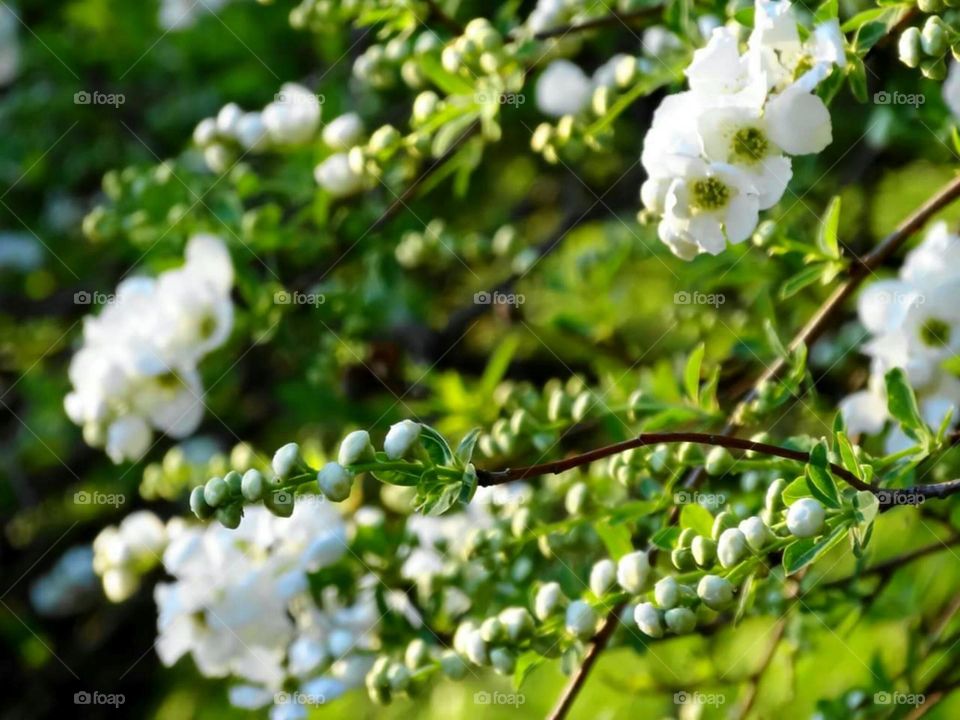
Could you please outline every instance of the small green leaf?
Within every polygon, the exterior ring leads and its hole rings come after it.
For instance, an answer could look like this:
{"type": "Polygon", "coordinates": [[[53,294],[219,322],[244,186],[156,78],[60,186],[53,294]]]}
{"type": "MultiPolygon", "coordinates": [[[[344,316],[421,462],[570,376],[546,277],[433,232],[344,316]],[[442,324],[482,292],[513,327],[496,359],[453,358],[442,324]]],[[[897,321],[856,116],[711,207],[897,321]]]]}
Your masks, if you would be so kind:
{"type": "Polygon", "coordinates": [[[713,515],[706,509],[700,505],[695,503],[691,503],[683,506],[680,515],[680,527],[684,529],[691,528],[701,535],[709,537],[711,536],[714,519],[713,515]]]}
{"type": "Polygon", "coordinates": [[[877,497],[874,493],[867,491],[858,491],[854,497],[854,505],[857,509],[860,519],[860,523],[865,526],[873,522],[877,515],[879,510],[879,501],[877,497]]]}
{"type": "Polygon", "coordinates": [[[780,299],[786,299],[793,296],[804,288],[814,283],[820,278],[823,268],[821,264],[817,263],[805,267],[787,280],[781,286],[779,294],[780,299]]]}
{"type": "Polygon", "coordinates": [[[701,366],[705,351],[705,344],[700,342],[689,356],[684,373],[684,379],[686,391],[694,404],[699,406],[700,375],[701,366]]]}
{"type": "Polygon", "coordinates": [[[840,431],[835,434],[836,447],[838,449],[843,467],[852,472],[859,478],[863,479],[863,472],[852,445],[844,432],[840,431]]]}
{"type": "Polygon", "coordinates": [[[614,525],[606,522],[599,522],[593,527],[604,544],[611,558],[616,561],[621,557],[628,554],[633,551],[633,546],[631,540],[631,534],[628,528],[625,524],[614,525]]]}
{"type": "Polygon", "coordinates": [[[470,462],[478,439],[481,433],[481,428],[474,428],[465,435],[460,442],[455,452],[456,459],[462,464],[465,465],[470,462]]]}
{"type": "Polygon", "coordinates": [[[475,468],[472,463],[467,463],[462,478],[462,482],[459,495],[459,502],[465,505],[472,500],[478,486],[478,476],[475,468]]]}
{"type": "Polygon", "coordinates": [[[668,551],[673,549],[681,531],[678,527],[672,525],[659,529],[651,538],[651,544],[660,549],[668,551]]]}
{"type": "Polygon", "coordinates": [[[886,22],[869,22],[862,25],[858,30],[854,39],[854,45],[858,53],[863,53],[871,48],[884,37],[888,34],[888,30],[886,22]]]}
{"type": "Polygon", "coordinates": [[[519,691],[527,679],[538,667],[546,661],[545,657],[536,651],[528,650],[520,655],[517,659],[513,680],[514,688],[519,691]]]}
{"type": "Polygon", "coordinates": [[[797,500],[802,498],[811,496],[812,494],[806,478],[802,476],[794,480],[785,487],[781,494],[784,504],[788,506],[797,500]]]}
{"type": "Polygon", "coordinates": [[[453,465],[455,461],[455,456],[449,445],[443,436],[435,429],[423,423],[420,437],[420,441],[432,461],[436,465],[453,465]]]}
{"type": "Polygon", "coordinates": [[[837,19],[839,13],[838,0],[826,0],[815,10],[813,20],[814,25],[818,25],[827,21],[837,19]]]}
{"type": "Polygon", "coordinates": [[[839,494],[836,484],[828,468],[827,448],[825,441],[820,441],[810,453],[810,461],[806,468],[806,474],[808,481],[808,486],[813,496],[829,507],[837,508],[841,506],[839,494]]]}
{"type": "Polygon", "coordinates": [[[907,380],[905,372],[900,368],[894,368],[887,373],[885,377],[888,407],[889,414],[900,423],[905,433],[913,439],[918,440],[926,434],[926,427],[920,415],[915,395],[907,380]]]}
{"type": "Polygon", "coordinates": [[[829,534],[816,540],[809,538],[799,539],[787,546],[783,555],[782,564],[787,575],[792,575],[817,560],[842,540],[848,530],[845,525],[839,525],[829,534]]]}
{"type": "Polygon", "coordinates": [[[817,246],[825,256],[835,259],[840,258],[839,243],[839,222],[841,206],[841,200],[839,196],[834,196],[830,202],[820,224],[816,240],[817,246]]]}
{"type": "Polygon", "coordinates": [[[858,57],[854,55],[849,57],[848,62],[847,76],[852,94],[858,102],[865,103],[868,98],[868,90],[866,78],[866,69],[862,60],[858,57]]]}

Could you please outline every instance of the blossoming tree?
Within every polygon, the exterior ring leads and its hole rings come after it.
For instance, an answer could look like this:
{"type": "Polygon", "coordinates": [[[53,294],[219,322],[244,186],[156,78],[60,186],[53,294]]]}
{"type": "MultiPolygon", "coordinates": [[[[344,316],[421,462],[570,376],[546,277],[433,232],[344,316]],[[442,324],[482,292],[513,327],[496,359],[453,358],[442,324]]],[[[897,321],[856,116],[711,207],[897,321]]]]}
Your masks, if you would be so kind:
{"type": "MultiPolygon", "coordinates": [[[[953,112],[960,115],[959,16],[943,2],[718,3],[550,0],[527,2],[304,0],[243,10],[283,16],[329,55],[299,76],[279,78],[258,103],[230,99],[196,121],[175,157],[111,172],[81,224],[88,243],[135,248],[133,267],[110,276],[114,291],[76,329],[56,403],[107,478],[137,477],[141,500],[167,502],[105,517],[90,547],[75,548],[33,586],[36,610],[64,607],[90,566],[111,603],[153,595],[156,655],[165,667],[184,662],[204,679],[221,678],[230,706],[288,720],[375,703],[421,712],[453,682],[470,687],[466,702],[551,718],[621,712],[641,717],[953,717],[960,706],[956,613],[960,608],[960,460],[954,452],[960,393],[960,242],[953,163],[960,148],[953,112]]],[[[196,10],[164,1],[159,20],[168,31],[185,32],[235,9],[224,1],[196,10]]],[[[78,474],[76,492],[98,492],[78,474]]]]}

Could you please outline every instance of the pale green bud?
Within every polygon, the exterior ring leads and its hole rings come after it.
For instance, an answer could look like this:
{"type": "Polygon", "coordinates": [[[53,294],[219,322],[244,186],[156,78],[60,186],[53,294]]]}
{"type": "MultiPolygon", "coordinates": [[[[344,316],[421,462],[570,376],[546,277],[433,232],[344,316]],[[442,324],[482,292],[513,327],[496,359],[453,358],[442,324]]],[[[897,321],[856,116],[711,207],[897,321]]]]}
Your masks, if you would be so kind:
{"type": "Polygon", "coordinates": [[[786,523],[789,530],[794,536],[801,538],[813,537],[821,533],[824,526],[825,512],[821,503],[813,498],[803,498],[794,502],[787,511],[786,523]]]}
{"type": "Polygon", "coordinates": [[[712,476],[717,476],[722,475],[730,471],[734,464],[734,459],[730,453],[726,448],[718,446],[711,449],[707,456],[705,464],[705,469],[708,474],[712,476]]]}
{"type": "Polygon", "coordinates": [[[422,123],[428,120],[436,111],[440,103],[440,98],[436,93],[430,90],[427,90],[420,93],[415,99],[413,104],[412,113],[413,119],[415,123],[422,123]]]}
{"type": "Polygon", "coordinates": [[[691,546],[691,551],[696,565],[702,568],[708,567],[712,565],[716,557],[716,545],[714,541],[704,536],[697,536],[694,540],[691,546]]]}
{"type": "Polygon", "coordinates": [[[425,642],[421,638],[416,638],[409,643],[405,651],[404,658],[405,664],[409,670],[414,671],[423,666],[429,661],[429,651],[425,642]]]}
{"type": "Polygon", "coordinates": [[[589,580],[589,586],[592,592],[597,596],[601,596],[609,590],[613,583],[614,579],[617,574],[617,567],[611,559],[602,559],[594,564],[591,570],[589,580]]]}
{"type": "Polygon", "coordinates": [[[645,551],[635,551],[621,557],[617,564],[616,578],[619,585],[628,592],[636,594],[642,591],[646,585],[650,570],[649,558],[645,551]]]}
{"type": "Polygon", "coordinates": [[[572,419],[576,422],[580,422],[587,418],[588,415],[595,405],[592,393],[588,391],[582,391],[576,398],[573,403],[571,410],[572,419]]]}
{"type": "Polygon", "coordinates": [[[926,54],[933,56],[939,56],[946,52],[948,45],[948,35],[949,29],[944,22],[939,16],[929,16],[926,21],[921,32],[921,47],[926,54]]]}
{"type": "Polygon", "coordinates": [[[690,609],[681,607],[667,610],[664,616],[665,622],[670,631],[676,634],[686,634],[692,631],[696,626],[696,616],[690,609]]]}
{"type": "Polygon", "coordinates": [[[209,479],[204,486],[204,499],[209,506],[215,508],[222,504],[228,498],[229,490],[227,485],[222,478],[216,477],[209,479]]]}
{"type": "Polygon", "coordinates": [[[391,426],[384,440],[384,451],[389,459],[396,460],[406,455],[419,438],[422,430],[421,424],[410,420],[403,420],[391,426]]]}
{"type": "Polygon", "coordinates": [[[732,601],[733,591],[732,585],[725,579],[721,577],[713,575],[705,575],[699,582],[697,588],[697,593],[701,600],[710,608],[716,610],[722,610],[732,601]]]}
{"type": "Polygon", "coordinates": [[[598,619],[595,611],[589,604],[581,600],[576,600],[568,606],[565,617],[565,626],[568,633],[582,640],[586,640],[592,637],[595,632],[598,619]]]}
{"type": "Polygon", "coordinates": [[[580,515],[586,506],[589,490],[587,484],[583,482],[577,482],[568,489],[565,498],[565,508],[568,514],[572,516],[580,515]]]}
{"type": "Polygon", "coordinates": [[[783,478],[778,478],[771,483],[768,488],[765,497],[765,507],[772,511],[783,507],[782,493],[787,485],[787,481],[783,478]]]}
{"type": "Polygon", "coordinates": [[[479,633],[483,640],[488,643],[492,643],[500,641],[505,637],[505,630],[499,618],[495,617],[491,617],[486,619],[481,623],[479,633]]]}
{"type": "Polygon", "coordinates": [[[261,473],[255,469],[251,469],[244,473],[241,483],[241,493],[246,500],[250,502],[257,502],[262,499],[265,486],[265,482],[261,473]]]}
{"type": "Polygon", "coordinates": [[[667,610],[672,608],[677,605],[680,596],[678,582],[671,576],[666,576],[657,582],[654,587],[654,595],[657,605],[661,608],[667,610]]]}
{"type": "Polygon", "coordinates": [[[302,463],[299,445],[296,443],[288,443],[277,450],[273,456],[272,467],[275,474],[279,480],[286,480],[302,463]]]}
{"type": "Polygon", "coordinates": [[[714,540],[718,540],[722,533],[726,530],[737,526],[737,522],[735,516],[729,511],[722,511],[715,517],[712,529],[712,537],[714,540]]]}
{"type": "Polygon", "coordinates": [[[533,632],[534,626],[533,619],[528,610],[522,607],[509,607],[500,612],[498,617],[505,631],[507,639],[516,644],[533,632]]]}
{"type": "Polygon", "coordinates": [[[496,672],[502,675],[512,675],[516,667],[516,654],[506,648],[498,647],[491,650],[490,655],[490,662],[496,672]]]}
{"type": "Polygon", "coordinates": [[[639,629],[645,634],[653,638],[661,638],[664,634],[661,620],[660,613],[652,603],[645,602],[637,605],[634,610],[634,619],[639,629]]]}
{"type": "Polygon", "coordinates": [[[915,27],[909,27],[901,33],[898,43],[899,58],[907,67],[916,68],[919,66],[922,56],[922,50],[921,46],[922,40],[920,30],[915,27]]]}
{"type": "Polygon", "coordinates": [[[771,534],[767,526],[759,516],[752,516],[742,521],[738,527],[743,534],[749,547],[755,551],[761,551],[771,538],[771,534]]]}
{"type": "Polygon", "coordinates": [[[401,136],[398,130],[391,125],[387,124],[377,129],[371,136],[368,145],[369,150],[373,153],[380,153],[390,148],[400,141],[401,136]]]}
{"type": "Polygon", "coordinates": [[[374,449],[371,442],[369,434],[366,430],[356,430],[346,435],[341,442],[338,454],[338,461],[340,465],[347,466],[357,464],[366,461],[373,461],[375,458],[374,449]]]}
{"type": "Polygon", "coordinates": [[[717,556],[721,565],[725,568],[729,568],[735,565],[742,559],[746,552],[746,539],[743,533],[737,528],[728,528],[722,532],[717,542],[717,556]]]}
{"type": "Polygon", "coordinates": [[[565,604],[566,600],[558,583],[554,582],[550,582],[540,587],[535,597],[534,606],[534,612],[537,618],[541,621],[546,621],[565,604]]]}
{"type": "Polygon", "coordinates": [[[317,474],[318,485],[323,495],[333,502],[341,502],[350,496],[354,475],[337,462],[328,462],[317,474]]]}
{"type": "Polygon", "coordinates": [[[464,678],[467,671],[467,667],[463,659],[454,650],[447,650],[440,656],[440,664],[442,672],[449,678],[455,680],[460,680],[464,678]]]}
{"type": "Polygon", "coordinates": [[[220,507],[216,511],[216,518],[223,526],[229,529],[236,529],[240,524],[242,517],[242,506],[238,502],[220,507]]]}
{"type": "Polygon", "coordinates": [[[196,486],[191,492],[189,503],[191,511],[195,514],[198,519],[204,520],[209,518],[213,515],[214,509],[205,501],[205,486],[196,486]]]}
{"type": "Polygon", "coordinates": [[[410,683],[410,671],[403,665],[398,663],[392,665],[387,672],[386,677],[392,692],[402,692],[406,690],[410,683]]]}

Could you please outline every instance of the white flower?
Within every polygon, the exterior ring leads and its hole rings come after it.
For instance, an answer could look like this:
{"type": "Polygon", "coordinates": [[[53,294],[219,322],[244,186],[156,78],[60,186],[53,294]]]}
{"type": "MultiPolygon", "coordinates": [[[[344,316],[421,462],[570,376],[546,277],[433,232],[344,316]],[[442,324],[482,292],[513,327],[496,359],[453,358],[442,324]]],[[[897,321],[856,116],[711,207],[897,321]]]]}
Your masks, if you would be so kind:
{"type": "Polygon", "coordinates": [[[254,152],[261,151],[267,147],[269,140],[266,128],[260,112],[248,112],[243,114],[236,124],[234,131],[235,138],[244,149],[254,152]]]}
{"type": "Polygon", "coordinates": [[[243,114],[243,110],[235,103],[228,103],[221,108],[216,117],[216,124],[217,132],[221,135],[232,137],[235,135],[237,126],[243,114]]]}
{"type": "Polygon", "coordinates": [[[705,575],[699,582],[697,588],[697,593],[701,600],[709,607],[716,610],[721,610],[732,601],[733,591],[732,585],[724,578],[714,575],[705,575]]]}
{"type": "Polygon", "coordinates": [[[422,424],[409,420],[404,420],[392,425],[387,432],[384,442],[384,451],[389,459],[396,460],[404,457],[418,440],[422,430],[422,424]]]}
{"type": "Polygon", "coordinates": [[[821,533],[824,525],[825,511],[820,502],[813,498],[801,498],[793,503],[788,510],[786,520],[788,529],[794,536],[802,538],[813,537],[821,533]]]}
{"type": "Polygon", "coordinates": [[[318,184],[335,197],[344,197],[358,192],[364,188],[364,179],[362,175],[356,173],[352,168],[347,153],[334,153],[314,168],[314,177],[318,184]]]}
{"type": "Polygon", "coordinates": [[[690,259],[701,251],[716,255],[722,252],[728,243],[735,244],[745,241],[753,232],[758,220],[759,202],[757,190],[745,173],[733,166],[721,163],[708,164],[698,159],[689,159],[686,164],[685,172],[671,183],[666,195],[664,216],[658,229],[660,239],[670,247],[673,252],[683,259],[690,259]]]}
{"type": "Polygon", "coordinates": [[[791,86],[769,100],[765,108],[765,117],[770,139],[787,153],[797,155],[816,153],[824,149],[832,140],[832,129],[829,112],[822,99],[813,93],[796,86],[791,86]]]}
{"type": "Polygon", "coordinates": [[[110,424],[107,429],[105,450],[107,454],[114,463],[119,463],[125,460],[136,460],[143,456],[149,448],[152,438],[152,432],[148,424],[143,418],[134,415],[119,418],[110,424]]]}
{"type": "Polygon", "coordinates": [[[319,487],[324,496],[334,502],[340,502],[349,497],[352,489],[353,475],[337,462],[328,462],[317,474],[319,487]]]}
{"type": "Polygon", "coordinates": [[[650,569],[649,559],[647,553],[643,551],[635,551],[621,557],[617,564],[617,582],[626,592],[637,593],[641,592],[646,584],[650,569]]]}
{"type": "Polygon", "coordinates": [[[743,533],[737,528],[728,528],[721,533],[717,542],[717,556],[720,563],[724,568],[730,568],[737,564],[742,558],[746,551],[746,539],[743,533]]]}
{"type": "Polygon", "coordinates": [[[589,586],[592,592],[598,596],[602,596],[612,585],[617,571],[617,567],[612,560],[605,558],[595,563],[591,570],[589,580],[589,586]]]}
{"type": "Polygon", "coordinates": [[[634,610],[634,619],[639,629],[647,635],[654,638],[658,638],[662,637],[664,633],[661,621],[660,613],[654,605],[648,602],[644,602],[637,605],[634,610]]]}
{"type": "Polygon", "coordinates": [[[587,603],[581,600],[576,600],[568,606],[565,617],[565,625],[567,632],[576,637],[583,640],[589,639],[595,632],[598,618],[593,608],[587,603]]]}
{"type": "Polygon", "coordinates": [[[363,121],[357,113],[346,113],[329,122],[322,131],[322,139],[331,149],[343,151],[348,150],[359,142],[364,132],[363,121]]]}
{"type": "Polygon", "coordinates": [[[294,83],[286,83],[281,88],[276,100],[265,107],[262,112],[262,120],[271,139],[278,144],[295,145],[306,143],[313,137],[320,123],[321,109],[318,97],[305,87],[294,83]]]}
{"type": "Polygon", "coordinates": [[[532,632],[534,626],[532,617],[527,609],[523,607],[508,607],[499,613],[498,618],[502,624],[508,638],[511,642],[516,643],[520,641],[532,632]]]}
{"type": "Polygon", "coordinates": [[[346,435],[341,442],[338,455],[338,462],[342,465],[347,466],[356,464],[365,459],[373,459],[373,449],[368,431],[363,430],[357,430],[346,435]]]}
{"type": "Polygon", "coordinates": [[[536,91],[536,101],[538,109],[546,115],[553,117],[578,114],[589,103],[593,89],[592,81],[579,66],[569,60],[559,59],[550,63],[537,80],[536,91]]]}

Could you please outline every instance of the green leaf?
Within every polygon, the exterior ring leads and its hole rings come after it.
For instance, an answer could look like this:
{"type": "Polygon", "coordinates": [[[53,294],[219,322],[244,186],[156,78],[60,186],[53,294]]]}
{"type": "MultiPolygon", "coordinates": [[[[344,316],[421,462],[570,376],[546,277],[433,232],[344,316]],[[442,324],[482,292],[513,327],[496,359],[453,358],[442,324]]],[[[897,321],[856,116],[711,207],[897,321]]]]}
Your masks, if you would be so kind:
{"type": "Polygon", "coordinates": [[[780,299],[786,299],[793,296],[804,288],[814,283],[820,278],[822,271],[822,265],[818,263],[805,267],[782,284],[779,294],[780,299]]]}
{"type": "Polygon", "coordinates": [[[825,256],[835,259],[840,258],[838,231],[841,206],[841,200],[839,196],[834,196],[830,202],[820,224],[816,240],[817,246],[825,256]]]}
{"type": "Polygon", "coordinates": [[[841,25],[841,30],[844,34],[857,30],[868,23],[878,20],[891,12],[890,8],[872,8],[858,13],[841,25]]]}
{"type": "Polygon", "coordinates": [[[659,529],[651,538],[651,544],[660,549],[668,551],[672,550],[680,534],[680,529],[672,525],[659,529]]]}
{"type": "Polygon", "coordinates": [[[860,26],[854,39],[854,44],[858,52],[862,53],[870,49],[878,42],[888,34],[888,28],[886,22],[870,22],[860,26]]]}
{"type": "Polygon", "coordinates": [[[465,435],[460,442],[455,452],[456,458],[463,466],[470,462],[478,439],[481,433],[481,428],[474,428],[465,435]]]}
{"type": "Polygon", "coordinates": [[[842,540],[848,529],[845,525],[839,525],[829,534],[816,540],[809,538],[799,539],[787,546],[783,555],[782,564],[787,575],[792,575],[817,560],[842,540]]]}
{"type": "Polygon", "coordinates": [[[865,103],[868,98],[868,91],[866,77],[866,69],[864,63],[859,57],[851,56],[848,60],[847,76],[852,93],[858,102],[865,103]]]}
{"type": "Polygon", "coordinates": [[[464,471],[462,478],[462,482],[459,495],[459,502],[465,505],[472,500],[478,486],[478,476],[475,467],[472,463],[468,463],[464,471]]]}
{"type": "Polygon", "coordinates": [[[606,522],[599,522],[594,527],[597,533],[604,544],[611,558],[616,561],[621,557],[628,554],[633,551],[631,539],[631,534],[628,528],[625,524],[614,525],[606,522]]]}
{"type": "Polygon", "coordinates": [[[764,320],[764,330],[768,343],[776,355],[786,358],[789,354],[786,348],[782,342],[771,320],[768,318],[764,320]]]}
{"type": "Polygon", "coordinates": [[[810,453],[810,461],[806,468],[806,474],[808,481],[808,485],[814,497],[829,507],[837,508],[841,507],[839,492],[835,482],[828,468],[828,460],[826,443],[821,440],[810,453]]]}
{"type": "Polygon", "coordinates": [[[850,441],[844,432],[840,431],[835,434],[836,447],[838,449],[843,467],[852,472],[858,477],[863,479],[863,472],[852,445],[850,441]]]}
{"type": "Polygon", "coordinates": [[[473,95],[475,91],[473,84],[461,76],[451,73],[444,69],[438,57],[429,54],[422,56],[419,60],[419,66],[428,79],[446,94],[451,95],[473,95]]]}
{"type": "Polygon", "coordinates": [[[958,132],[958,128],[955,125],[951,127],[951,137],[954,150],[955,153],[960,154],[960,132],[958,132]]]}
{"type": "Polygon", "coordinates": [[[874,493],[867,491],[858,491],[854,497],[854,505],[857,509],[860,519],[860,523],[865,526],[873,522],[879,511],[879,501],[877,497],[874,493]]]}
{"type": "Polygon", "coordinates": [[[432,461],[436,465],[444,465],[449,466],[455,464],[455,456],[449,445],[443,436],[435,429],[423,423],[420,437],[420,441],[432,461]]]}
{"type": "Polygon", "coordinates": [[[699,405],[700,376],[701,366],[705,351],[705,344],[700,342],[690,355],[687,361],[684,373],[684,379],[686,391],[694,404],[699,405]]]}
{"type": "Polygon", "coordinates": [[[916,440],[927,434],[926,427],[920,415],[915,395],[907,380],[905,372],[900,368],[894,368],[885,375],[888,409],[891,416],[898,421],[907,435],[916,440]]]}
{"type": "Polygon", "coordinates": [[[700,535],[711,536],[714,519],[713,515],[706,509],[700,505],[695,503],[691,503],[683,506],[680,515],[680,527],[684,529],[688,528],[692,528],[700,535]]]}
{"type": "Polygon", "coordinates": [[[545,657],[539,653],[533,650],[528,650],[520,655],[517,659],[515,670],[513,677],[513,685],[516,690],[520,690],[527,679],[533,672],[537,668],[546,661],[545,657]]]}
{"type": "Polygon", "coordinates": [[[825,22],[838,18],[839,11],[838,4],[838,0],[826,0],[814,11],[813,22],[815,26],[825,22]]]}
{"type": "Polygon", "coordinates": [[[788,506],[797,500],[802,498],[811,496],[812,494],[806,478],[802,476],[797,478],[786,486],[781,494],[784,504],[788,506]]]}

